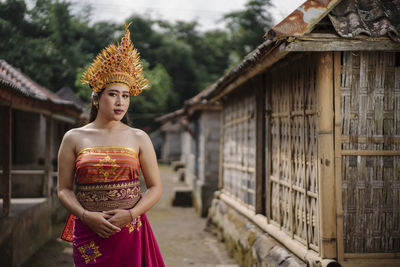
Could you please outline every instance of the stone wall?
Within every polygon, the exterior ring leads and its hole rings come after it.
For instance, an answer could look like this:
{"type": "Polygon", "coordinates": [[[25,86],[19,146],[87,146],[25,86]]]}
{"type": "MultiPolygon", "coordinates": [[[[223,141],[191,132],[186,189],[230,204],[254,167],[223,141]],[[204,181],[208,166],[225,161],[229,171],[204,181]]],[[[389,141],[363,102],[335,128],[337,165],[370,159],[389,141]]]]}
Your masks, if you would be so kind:
{"type": "Polygon", "coordinates": [[[188,131],[182,131],[181,135],[182,149],[181,160],[184,164],[185,165],[184,176],[184,182],[190,187],[192,187],[193,183],[193,182],[196,178],[195,177],[195,141],[188,131]]]}
{"type": "Polygon", "coordinates": [[[201,113],[199,120],[199,127],[197,140],[198,144],[199,154],[197,158],[198,173],[196,181],[193,182],[194,192],[194,205],[199,215],[203,217],[207,216],[208,210],[211,204],[214,193],[218,188],[219,167],[220,127],[220,111],[211,110],[206,110],[201,113]]]}
{"type": "Polygon", "coordinates": [[[221,239],[225,244],[231,254],[241,266],[250,267],[268,267],[277,266],[294,267],[305,266],[307,265],[278,243],[270,236],[259,228],[244,216],[218,198],[213,199],[211,207],[209,211],[208,220],[210,224],[214,225],[221,239]]]}
{"type": "Polygon", "coordinates": [[[169,132],[165,132],[165,137],[162,148],[162,156],[161,158],[163,162],[168,162],[168,163],[172,161],[179,160],[181,155],[181,138],[180,131],[167,131],[169,132]]]}
{"type": "Polygon", "coordinates": [[[11,213],[9,217],[4,217],[0,218],[0,266],[7,266],[16,267],[20,266],[44,244],[50,239],[52,230],[50,206],[49,199],[39,198],[33,199],[24,199],[12,200],[11,205],[11,213]]]}

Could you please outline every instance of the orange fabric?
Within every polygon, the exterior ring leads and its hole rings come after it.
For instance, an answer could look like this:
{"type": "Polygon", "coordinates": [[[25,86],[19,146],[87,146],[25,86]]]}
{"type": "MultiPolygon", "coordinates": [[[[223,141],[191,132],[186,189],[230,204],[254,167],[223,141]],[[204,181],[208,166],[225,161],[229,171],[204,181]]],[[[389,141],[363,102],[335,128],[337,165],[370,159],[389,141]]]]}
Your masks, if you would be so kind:
{"type": "MultiPolygon", "coordinates": [[[[120,190],[125,190],[121,187],[132,183],[124,183],[124,181],[138,181],[138,177],[140,172],[140,164],[136,150],[126,147],[113,146],[107,147],[98,146],[83,149],[79,152],[75,161],[75,178],[78,186],[93,186],[106,192],[112,190],[117,192],[116,187],[120,190]]],[[[76,216],[71,213],[68,218],[61,237],[64,240],[71,242],[73,239],[74,227],[76,216]]],[[[105,198],[98,200],[100,203],[105,198]]],[[[132,190],[132,187],[127,189],[128,190],[132,190]]]]}
{"type": "Polygon", "coordinates": [[[76,216],[70,213],[68,217],[67,221],[65,225],[62,233],[61,238],[62,239],[69,242],[72,242],[73,238],[74,225],[74,221],[76,217],[76,216]]]}

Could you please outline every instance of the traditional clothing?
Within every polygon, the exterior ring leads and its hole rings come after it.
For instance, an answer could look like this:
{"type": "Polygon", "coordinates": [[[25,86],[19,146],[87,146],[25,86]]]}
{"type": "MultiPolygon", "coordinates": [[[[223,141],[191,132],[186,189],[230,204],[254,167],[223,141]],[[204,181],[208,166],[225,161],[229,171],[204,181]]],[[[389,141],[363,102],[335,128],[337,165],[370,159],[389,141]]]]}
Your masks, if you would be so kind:
{"type": "MultiPolygon", "coordinates": [[[[138,178],[140,170],[140,165],[137,152],[131,148],[114,146],[110,147],[100,147],[85,148],[78,153],[75,163],[75,176],[77,187],[76,197],[82,206],[89,211],[104,211],[118,208],[130,209],[141,199],[140,183],[138,178]]],[[[79,219],[70,214],[61,239],[72,241],[74,262],[76,267],[84,266],[125,267],[156,267],[165,266],[160,252],[146,215],[142,214],[132,222],[122,228],[120,232],[114,234],[107,238],[101,238],[79,219]]]]}

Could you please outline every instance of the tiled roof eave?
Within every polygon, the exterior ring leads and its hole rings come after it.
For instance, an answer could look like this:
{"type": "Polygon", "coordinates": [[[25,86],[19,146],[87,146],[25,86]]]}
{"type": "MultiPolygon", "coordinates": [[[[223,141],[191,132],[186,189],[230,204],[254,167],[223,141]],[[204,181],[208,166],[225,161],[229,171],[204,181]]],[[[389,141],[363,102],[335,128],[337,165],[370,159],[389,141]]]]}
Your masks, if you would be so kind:
{"type": "Polygon", "coordinates": [[[74,116],[78,116],[83,111],[74,105],[74,103],[67,101],[60,100],[56,101],[33,94],[31,94],[25,90],[21,90],[21,88],[17,86],[13,83],[0,79],[0,98],[7,102],[11,104],[17,104],[21,106],[33,107],[44,112],[52,112],[56,111],[69,114],[74,116]]]}

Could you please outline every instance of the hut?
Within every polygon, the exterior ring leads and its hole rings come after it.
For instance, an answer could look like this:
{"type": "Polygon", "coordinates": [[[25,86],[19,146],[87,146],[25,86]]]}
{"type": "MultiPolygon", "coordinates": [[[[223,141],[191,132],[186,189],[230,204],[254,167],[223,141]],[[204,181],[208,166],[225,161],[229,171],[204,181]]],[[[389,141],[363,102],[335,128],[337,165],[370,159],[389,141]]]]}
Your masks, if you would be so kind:
{"type": "Polygon", "coordinates": [[[398,1],[308,0],[267,33],[265,41],[238,65],[212,85],[201,98],[212,103],[218,101],[222,103],[221,146],[219,190],[213,201],[209,218],[221,230],[223,238],[242,266],[399,266],[400,258],[400,40],[400,5],[398,1]]]}
{"type": "Polygon", "coordinates": [[[174,161],[180,161],[182,148],[181,141],[181,135],[184,130],[182,122],[183,109],[181,109],[156,118],[155,121],[156,121],[162,124],[161,128],[159,129],[162,140],[161,150],[160,157],[161,155],[160,161],[166,163],[170,163],[174,161]]]}
{"type": "Polygon", "coordinates": [[[35,82],[5,61],[0,59],[0,122],[1,126],[0,137],[0,157],[2,164],[2,176],[1,191],[3,211],[0,218],[0,229],[2,229],[0,236],[0,266],[20,266],[43,244],[50,238],[51,233],[52,211],[57,210],[56,185],[56,168],[58,147],[65,132],[77,122],[82,112],[80,107],[69,101],[64,100],[35,82]]]}
{"type": "Polygon", "coordinates": [[[185,160],[185,181],[191,186],[194,206],[198,214],[202,217],[206,217],[215,191],[218,189],[218,181],[219,163],[220,135],[221,105],[218,103],[209,103],[202,100],[202,96],[207,92],[207,89],[185,102],[185,111],[190,131],[182,139],[182,156],[185,160]]]}
{"type": "Polygon", "coordinates": [[[179,151],[180,155],[178,160],[173,161],[169,161],[174,169],[178,172],[178,176],[187,186],[175,188],[173,204],[187,206],[193,204],[197,212],[202,217],[206,217],[215,191],[218,189],[219,156],[220,118],[221,105],[218,103],[209,103],[201,98],[208,91],[206,89],[185,102],[183,108],[155,119],[162,123],[160,130],[165,132],[161,154],[166,155],[170,153],[171,143],[180,144],[179,151]],[[179,136],[176,134],[168,138],[168,130],[173,127],[181,130],[179,136]],[[176,140],[172,142],[169,140],[176,140]]]}

